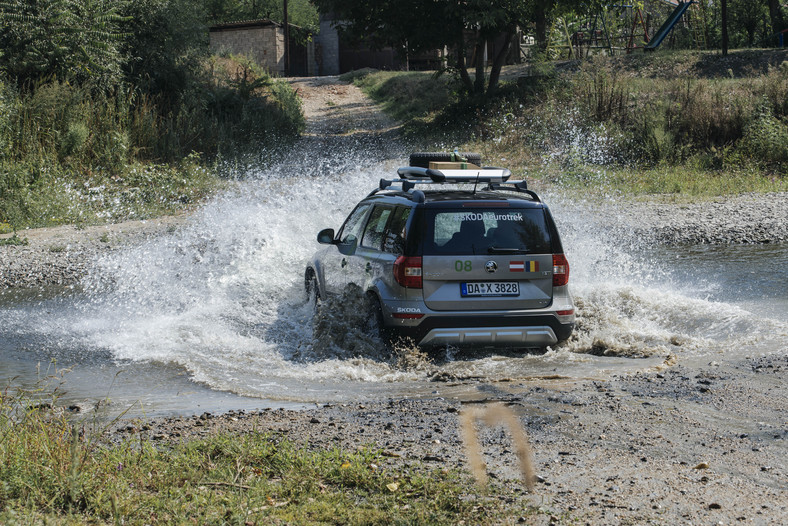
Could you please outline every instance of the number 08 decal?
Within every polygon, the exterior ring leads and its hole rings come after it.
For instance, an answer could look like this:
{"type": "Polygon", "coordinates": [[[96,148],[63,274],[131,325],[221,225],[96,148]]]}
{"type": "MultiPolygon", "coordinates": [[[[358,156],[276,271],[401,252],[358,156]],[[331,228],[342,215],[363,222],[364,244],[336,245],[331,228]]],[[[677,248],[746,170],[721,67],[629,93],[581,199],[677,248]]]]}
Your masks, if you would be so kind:
{"type": "Polygon", "coordinates": [[[458,272],[468,272],[472,271],[472,262],[468,260],[464,261],[460,260],[456,260],[454,263],[455,271],[458,272]]]}

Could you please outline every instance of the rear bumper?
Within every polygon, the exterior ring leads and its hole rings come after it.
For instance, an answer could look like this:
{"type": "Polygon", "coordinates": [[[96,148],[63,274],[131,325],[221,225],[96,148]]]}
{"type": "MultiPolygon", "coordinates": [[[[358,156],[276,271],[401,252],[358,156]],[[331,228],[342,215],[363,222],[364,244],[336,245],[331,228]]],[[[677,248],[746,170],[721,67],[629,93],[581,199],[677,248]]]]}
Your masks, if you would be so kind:
{"type": "Polygon", "coordinates": [[[542,347],[555,344],[569,338],[574,328],[574,323],[561,323],[554,315],[543,315],[523,316],[452,316],[448,317],[438,316],[425,318],[419,325],[412,327],[393,327],[399,335],[411,338],[421,346],[434,346],[451,345],[489,347],[542,347]]]}

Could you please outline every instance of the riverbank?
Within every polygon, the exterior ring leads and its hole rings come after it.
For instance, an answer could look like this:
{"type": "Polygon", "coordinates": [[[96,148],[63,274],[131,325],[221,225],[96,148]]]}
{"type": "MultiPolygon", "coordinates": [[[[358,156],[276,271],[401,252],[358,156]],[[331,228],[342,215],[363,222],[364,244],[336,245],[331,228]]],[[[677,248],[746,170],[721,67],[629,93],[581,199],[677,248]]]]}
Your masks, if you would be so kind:
{"type": "Polygon", "coordinates": [[[0,244],[0,289],[23,288],[76,285],[88,273],[96,259],[108,253],[141,244],[154,237],[176,229],[186,221],[187,215],[175,216],[165,216],[149,220],[94,226],[77,227],[73,225],[25,230],[17,233],[0,235],[0,242],[14,238],[15,243],[0,244]]]}
{"type": "Polygon", "coordinates": [[[401,399],[359,404],[326,405],[308,410],[233,411],[216,415],[207,413],[119,424],[110,432],[114,441],[146,439],[161,445],[205,439],[225,433],[242,435],[253,431],[296,442],[312,451],[338,450],[352,452],[369,447],[379,453],[374,463],[391,474],[444,469],[469,470],[469,452],[462,438],[461,415],[469,411],[491,412],[499,403],[514,414],[529,438],[536,485],[530,492],[522,480],[520,459],[511,434],[500,424],[477,426],[479,442],[492,494],[505,501],[505,512],[490,523],[567,524],[784,524],[788,519],[788,420],[788,356],[775,356],[745,359],[733,364],[714,363],[697,370],[678,365],[602,380],[572,382],[555,379],[547,381],[481,383],[477,380],[449,380],[475,386],[479,396],[471,401],[439,398],[443,382],[436,382],[436,398],[424,400],[401,399]],[[519,520],[523,509],[539,510],[524,521],[519,520]]]}

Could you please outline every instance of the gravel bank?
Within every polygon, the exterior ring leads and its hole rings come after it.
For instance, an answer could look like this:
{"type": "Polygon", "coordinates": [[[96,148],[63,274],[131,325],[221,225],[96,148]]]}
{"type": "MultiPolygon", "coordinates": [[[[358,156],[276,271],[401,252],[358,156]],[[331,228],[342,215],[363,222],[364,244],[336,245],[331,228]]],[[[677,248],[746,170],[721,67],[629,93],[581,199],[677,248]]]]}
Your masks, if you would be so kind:
{"type": "MultiPolygon", "coordinates": [[[[185,216],[170,216],[144,221],[133,221],[124,223],[78,228],[74,226],[64,226],[21,231],[16,234],[25,244],[0,245],[0,288],[24,288],[50,286],[70,286],[76,284],[90,269],[95,259],[112,251],[142,243],[155,236],[174,229],[185,221],[185,216]]],[[[0,240],[11,238],[12,234],[0,235],[0,240]]]]}
{"type": "Polygon", "coordinates": [[[656,200],[643,202],[618,202],[613,214],[600,210],[598,214],[604,224],[638,238],[669,245],[706,244],[748,244],[783,243],[788,242],[788,193],[769,193],[765,194],[746,194],[715,199],[710,201],[691,203],[674,203],[656,200]]]}
{"type": "Polygon", "coordinates": [[[384,469],[469,468],[457,418],[465,411],[477,409],[484,413],[492,403],[503,404],[516,415],[529,438],[537,484],[532,492],[526,491],[511,436],[503,426],[476,426],[492,490],[516,510],[529,503],[544,510],[528,524],[786,524],[788,520],[788,374],[788,356],[745,360],[733,365],[712,364],[700,370],[680,366],[602,381],[526,383],[504,382],[477,385],[478,399],[465,401],[439,399],[425,400],[399,399],[361,405],[326,406],[306,411],[271,410],[157,419],[149,422],[123,422],[112,430],[114,440],[143,436],[162,444],[206,437],[219,432],[243,433],[254,430],[294,440],[313,449],[341,448],[352,451],[368,444],[380,452],[379,465],[384,469]]]}

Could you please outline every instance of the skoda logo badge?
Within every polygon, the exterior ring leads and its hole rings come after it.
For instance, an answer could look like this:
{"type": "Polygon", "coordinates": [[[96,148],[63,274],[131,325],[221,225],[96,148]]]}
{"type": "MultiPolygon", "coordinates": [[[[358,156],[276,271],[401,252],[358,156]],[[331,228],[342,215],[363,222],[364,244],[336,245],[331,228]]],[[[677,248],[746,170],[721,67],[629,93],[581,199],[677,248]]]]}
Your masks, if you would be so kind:
{"type": "Polygon", "coordinates": [[[496,262],[491,260],[491,261],[486,262],[485,267],[486,272],[489,273],[493,273],[497,271],[498,267],[497,263],[496,262]]]}

